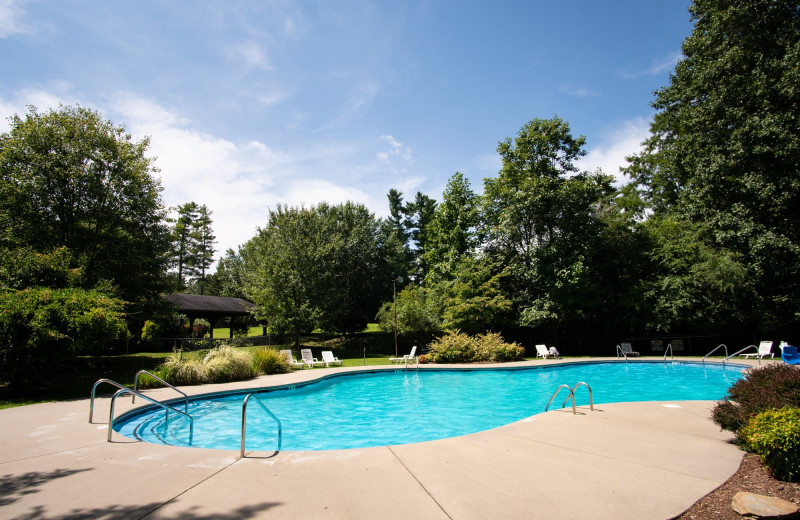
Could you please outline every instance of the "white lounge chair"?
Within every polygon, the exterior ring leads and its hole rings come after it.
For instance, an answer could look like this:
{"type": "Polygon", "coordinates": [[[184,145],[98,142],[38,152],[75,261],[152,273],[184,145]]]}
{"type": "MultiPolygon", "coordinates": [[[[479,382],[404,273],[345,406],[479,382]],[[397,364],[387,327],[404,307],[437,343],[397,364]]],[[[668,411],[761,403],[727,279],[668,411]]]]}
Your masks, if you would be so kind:
{"type": "Polygon", "coordinates": [[[415,354],[417,347],[413,346],[409,354],[407,355],[403,355],[402,357],[398,357],[390,358],[390,361],[394,363],[395,362],[401,363],[406,362],[413,362],[415,359],[415,354]]]}
{"type": "MultiPolygon", "coordinates": [[[[768,355],[772,358],[774,358],[774,353],[770,352],[774,341],[761,341],[757,353],[752,353],[742,354],[744,358],[757,357],[759,360],[768,355]]],[[[755,347],[755,344],[750,346],[755,347]]]]}
{"type": "Polygon", "coordinates": [[[333,355],[332,351],[322,351],[321,356],[322,354],[322,360],[328,368],[331,364],[338,363],[341,367],[343,362],[333,355]]]}
{"type": "Polygon", "coordinates": [[[554,357],[558,358],[559,354],[555,347],[552,347],[549,349],[543,344],[536,345],[537,354],[536,358],[541,357],[546,360],[549,357],[554,357]]]}
{"type": "Polygon", "coordinates": [[[639,357],[640,353],[632,350],[632,348],[631,343],[626,342],[624,343],[620,343],[619,347],[620,347],[621,351],[627,356],[632,356],[639,357]]]}
{"type": "Polygon", "coordinates": [[[311,368],[317,365],[321,366],[325,364],[323,361],[319,361],[317,358],[313,357],[311,349],[301,349],[301,354],[302,362],[311,368]]]}
{"type": "Polygon", "coordinates": [[[291,350],[287,349],[288,350],[281,350],[280,353],[286,360],[290,364],[292,368],[300,367],[301,369],[305,366],[305,362],[294,360],[291,350]]]}

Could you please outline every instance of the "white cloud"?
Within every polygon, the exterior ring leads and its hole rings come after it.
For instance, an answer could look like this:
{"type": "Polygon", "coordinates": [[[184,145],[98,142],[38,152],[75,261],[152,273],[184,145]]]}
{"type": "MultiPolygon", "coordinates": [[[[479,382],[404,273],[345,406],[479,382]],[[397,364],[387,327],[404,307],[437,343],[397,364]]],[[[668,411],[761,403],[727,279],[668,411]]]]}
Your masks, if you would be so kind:
{"type": "Polygon", "coordinates": [[[621,72],[619,75],[625,79],[635,79],[646,76],[655,76],[674,69],[677,64],[680,60],[682,56],[682,52],[673,52],[667,57],[654,62],[646,69],[633,72],[621,72]]]}
{"type": "Polygon", "coordinates": [[[576,166],[581,170],[595,171],[598,167],[605,173],[614,176],[618,185],[623,182],[623,174],[619,171],[620,167],[628,166],[625,158],[639,152],[642,148],[641,144],[649,135],[650,122],[642,118],[637,118],[623,122],[621,126],[608,132],[600,144],[588,150],[587,155],[576,162],[576,166]]]}
{"type": "Polygon", "coordinates": [[[257,68],[265,70],[271,69],[272,67],[268,59],[266,50],[262,46],[255,42],[251,41],[234,46],[229,49],[229,54],[235,58],[242,59],[248,67],[257,68]]]}
{"type": "Polygon", "coordinates": [[[387,162],[394,157],[398,157],[406,161],[411,161],[412,157],[410,148],[403,145],[403,143],[390,135],[383,135],[379,138],[389,144],[389,150],[380,152],[376,155],[382,161],[387,162]]]}
{"type": "Polygon", "coordinates": [[[562,87],[560,90],[565,93],[576,97],[583,98],[592,98],[599,97],[602,95],[600,93],[584,88],[566,87],[562,87]]]}
{"type": "Polygon", "coordinates": [[[0,38],[5,38],[17,34],[30,34],[34,32],[33,27],[22,19],[24,12],[23,8],[24,0],[0,0],[0,38]]]}

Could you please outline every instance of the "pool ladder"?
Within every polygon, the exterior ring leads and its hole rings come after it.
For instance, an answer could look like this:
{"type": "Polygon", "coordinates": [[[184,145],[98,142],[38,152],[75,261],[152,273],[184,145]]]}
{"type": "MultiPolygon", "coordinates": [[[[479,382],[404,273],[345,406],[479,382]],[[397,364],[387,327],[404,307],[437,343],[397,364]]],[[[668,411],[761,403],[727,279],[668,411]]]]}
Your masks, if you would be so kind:
{"type": "Polygon", "coordinates": [[[118,388],[117,392],[112,396],[109,415],[107,442],[111,442],[113,433],[114,413],[116,398],[123,395],[132,395],[135,400],[137,396],[152,403],[157,406],[163,408],[166,412],[166,421],[169,422],[169,412],[173,411],[187,418],[190,424],[190,445],[193,437],[193,419],[188,413],[188,396],[170,385],[168,385],[186,397],[185,406],[185,410],[183,411],[141,393],[135,390],[130,389],[110,379],[100,379],[94,384],[91,396],[90,407],[89,424],[93,422],[93,412],[96,389],[100,384],[105,383],[110,384],[118,388]]]}
{"type": "Polygon", "coordinates": [[[578,382],[572,389],[569,385],[565,384],[560,385],[553,394],[545,408],[545,412],[563,387],[568,390],[569,394],[562,403],[562,408],[565,407],[567,401],[572,396],[572,410],[574,415],[576,415],[575,392],[579,386],[585,386],[589,392],[590,404],[590,410],[594,412],[593,405],[593,400],[592,391],[589,385],[584,382],[578,382]]]}
{"type": "Polygon", "coordinates": [[[248,401],[252,397],[260,406],[278,425],[278,445],[275,454],[280,453],[282,442],[282,423],[263,403],[255,394],[251,393],[244,398],[242,408],[241,436],[240,453],[240,458],[245,458],[245,443],[246,421],[246,413],[248,401]]]}

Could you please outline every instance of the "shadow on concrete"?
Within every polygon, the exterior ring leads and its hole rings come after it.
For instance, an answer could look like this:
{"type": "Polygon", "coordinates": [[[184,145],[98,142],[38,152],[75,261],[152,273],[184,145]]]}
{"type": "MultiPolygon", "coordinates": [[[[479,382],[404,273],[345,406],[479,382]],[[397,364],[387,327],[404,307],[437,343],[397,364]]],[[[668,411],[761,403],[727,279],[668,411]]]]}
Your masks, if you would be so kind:
{"type": "MultiPolygon", "coordinates": [[[[46,506],[36,506],[27,513],[14,517],[14,520],[81,520],[90,518],[96,520],[140,519],[153,518],[149,515],[157,512],[162,505],[157,503],[137,505],[121,505],[103,508],[88,508],[74,509],[68,512],[60,512],[49,515],[46,506]]],[[[169,516],[159,512],[157,516],[161,519],[202,520],[244,520],[261,516],[268,510],[281,504],[279,502],[265,503],[235,508],[223,514],[204,514],[194,507],[181,511],[169,516]]]]}
{"type": "Polygon", "coordinates": [[[17,501],[23,496],[39,492],[39,486],[47,482],[79,473],[92,470],[90,468],[76,470],[58,469],[48,472],[30,472],[18,475],[11,474],[7,474],[0,477],[0,506],[5,506],[17,501]]]}

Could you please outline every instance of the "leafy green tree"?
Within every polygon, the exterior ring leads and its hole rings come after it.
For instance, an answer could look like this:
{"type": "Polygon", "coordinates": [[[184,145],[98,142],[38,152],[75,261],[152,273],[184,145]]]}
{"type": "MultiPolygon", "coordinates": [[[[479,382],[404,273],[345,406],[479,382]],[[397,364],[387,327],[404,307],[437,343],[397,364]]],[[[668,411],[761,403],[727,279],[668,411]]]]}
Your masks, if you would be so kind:
{"type": "Polygon", "coordinates": [[[657,111],[644,152],[633,158],[627,172],[651,204],[656,217],[685,220],[679,227],[694,230],[694,236],[713,257],[731,259],[748,269],[748,279],[755,283],[755,294],[745,299],[746,290],[734,298],[746,306],[731,314],[732,319],[748,315],[749,326],[761,329],[800,325],[800,303],[795,296],[800,288],[797,259],[800,254],[800,226],[794,209],[800,202],[800,125],[798,121],[800,89],[800,4],[795,0],[695,0],[689,10],[696,27],[683,44],[683,59],[678,63],[668,85],[656,92],[653,106],[657,111]]]}
{"type": "Polygon", "coordinates": [[[128,333],[123,312],[123,302],[99,291],[70,288],[31,287],[26,289],[0,291],[0,380],[8,381],[12,387],[24,387],[37,381],[41,371],[47,364],[81,353],[93,353],[128,340],[128,333]]]}
{"type": "Polygon", "coordinates": [[[244,263],[242,255],[242,247],[237,254],[233,249],[228,249],[225,254],[218,262],[216,271],[209,279],[207,294],[216,296],[235,297],[246,299],[246,295],[244,291],[243,273],[244,263]]]}
{"type": "Polygon", "coordinates": [[[152,160],[145,156],[149,140],[133,141],[124,129],[102,119],[98,113],[82,107],[63,106],[42,114],[32,107],[24,119],[16,115],[10,118],[10,130],[0,135],[0,229],[0,249],[13,250],[21,246],[45,255],[64,246],[69,252],[70,267],[79,269],[81,287],[90,288],[105,280],[117,287],[122,298],[135,304],[156,296],[166,287],[166,266],[169,241],[164,209],[160,196],[161,189],[152,160]]]}
{"type": "Polygon", "coordinates": [[[524,126],[513,141],[509,138],[499,144],[498,149],[503,165],[498,177],[485,179],[483,206],[484,219],[482,231],[486,238],[486,250],[508,268],[514,300],[520,314],[520,324],[530,326],[555,325],[584,320],[588,310],[599,304],[595,287],[592,282],[595,257],[594,246],[601,235],[602,225],[597,215],[601,202],[612,194],[611,177],[598,173],[577,172],[573,162],[584,154],[585,137],[573,138],[568,123],[557,117],[549,120],[534,119],[524,126]]]}
{"type": "Polygon", "coordinates": [[[422,286],[412,284],[407,286],[396,295],[395,303],[389,301],[382,305],[376,316],[380,329],[386,332],[393,332],[395,328],[395,304],[396,308],[397,329],[398,333],[415,341],[429,340],[436,334],[442,332],[442,317],[444,309],[444,296],[442,292],[422,286]]]}
{"type": "Polygon", "coordinates": [[[319,251],[324,241],[318,215],[314,209],[289,207],[281,205],[270,211],[268,223],[244,246],[248,253],[243,274],[246,294],[257,306],[254,313],[257,318],[268,321],[271,331],[278,333],[290,333],[294,335],[295,345],[299,345],[300,334],[312,332],[319,320],[319,310],[316,304],[317,287],[315,283],[319,272],[319,251]]]}
{"type": "Polygon", "coordinates": [[[465,255],[451,274],[455,275],[451,281],[439,282],[445,295],[442,328],[446,330],[458,330],[472,334],[498,330],[508,324],[513,307],[513,303],[505,294],[501,281],[508,273],[498,271],[484,258],[476,259],[465,255]]]}
{"type": "Polygon", "coordinates": [[[373,316],[391,288],[392,265],[386,258],[395,252],[396,242],[384,242],[379,221],[361,204],[348,203],[334,206],[323,204],[309,208],[290,208],[282,205],[270,213],[268,225],[240,250],[243,263],[241,273],[246,295],[257,305],[256,316],[268,321],[273,331],[293,333],[298,344],[300,334],[319,328],[344,334],[362,330],[373,316]]]}
{"type": "Polygon", "coordinates": [[[452,276],[453,272],[463,256],[473,251],[478,243],[476,231],[480,216],[478,204],[479,198],[472,190],[469,182],[461,173],[457,172],[449,180],[443,196],[443,201],[436,207],[430,223],[427,227],[427,244],[424,257],[432,273],[437,277],[446,279],[452,276]]]}
{"type": "Polygon", "coordinates": [[[363,330],[374,316],[384,297],[388,296],[389,283],[392,276],[391,265],[387,260],[387,251],[382,247],[378,220],[362,205],[349,202],[333,206],[322,204],[317,207],[322,223],[324,241],[320,252],[319,287],[317,291],[317,303],[320,309],[320,319],[319,326],[325,330],[346,334],[363,330]]]}

